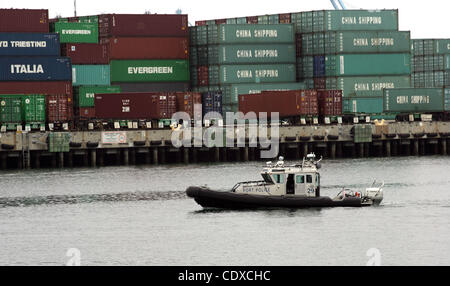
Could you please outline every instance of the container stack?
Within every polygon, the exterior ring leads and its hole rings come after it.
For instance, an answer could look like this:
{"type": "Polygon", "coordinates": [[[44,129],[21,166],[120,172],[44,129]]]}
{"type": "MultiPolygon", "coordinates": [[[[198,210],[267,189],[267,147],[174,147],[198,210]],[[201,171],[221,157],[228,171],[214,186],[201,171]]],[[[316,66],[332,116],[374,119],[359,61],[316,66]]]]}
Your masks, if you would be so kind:
{"type": "Polygon", "coordinates": [[[302,46],[301,69],[302,73],[301,77],[309,88],[332,90],[342,90],[343,100],[343,113],[354,115],[377,115],[383,113],[383,88],[405,88],[410,87],[410,32],[398,31],[398,10],[381,10],[377,11],[359,10],[331,10],[329,11],[315,11],[301,13],[301,23],[298,31],[301,35],[302,46]]]}
{"type": "Polygon", "coordinates": [[[191,82],[195,89],[202,93],[219,91],[223,91],[223,112],[238,112],[238,94],[258,93],[262,90],[281,90],[300,89],[304,86],[296,82],[296,52],[294,27],[290,24],[279,24],[275,20],[276,24],[246,24],[246,17],[239,20],[235,19],[198,22],[198,26],[191,28],[191,35],[193,43],[191,50],[193,51],[191,72],[193,81],[191,82]]]}
{"type": "Polygon", "coordinates": [[[412,42],[412,60],[411,64],[412,68],[412,86],[416,88],[437,88],[450,87],[450,39],[414,39],[412,42]]]}
{"type": "Polygon", "coordinates": [[[120,92],[120,88],[111,86],[110,83],[110,77],[109,54],[106,45],[99,43],[98,28],[98,16],[86,16],[82,17],[63,18],[51,20],[51,30],[59,34],[61,42],[61,54],[71,58],[72,64],[72,80],[74,91],[74,113],[77,120],[87,120],[95,117],[94,98],[95,93],[107,93],[120,92]]]}
{"type": "Polygon", "coordinates": [[[67,130],[72,119],[70,106],[72,102],[71,63],[69,58],[60,57],[60,43],[58,35],[49,33],[48,10],[4,9],[0,9],[0,121],[2,131],[17,129],[21,131],[24,124],[26,130],[36,129],[45,130],[45,122],[49,122],[49,128],[53,129],[55,124],[67,130]],[[55,97],[63,97],[63,99],[55,102],[55,97]]]}

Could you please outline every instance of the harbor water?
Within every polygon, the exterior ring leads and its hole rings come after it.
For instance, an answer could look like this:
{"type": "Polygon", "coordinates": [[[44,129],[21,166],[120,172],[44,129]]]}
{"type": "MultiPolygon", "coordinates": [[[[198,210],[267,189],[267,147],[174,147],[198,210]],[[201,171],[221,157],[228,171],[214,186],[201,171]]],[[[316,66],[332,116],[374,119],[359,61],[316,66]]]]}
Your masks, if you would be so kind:
{"type": "Polygon", "coordinates": [[[70,259],[70,248],[79,250],[80,265],[239,265],[292,265],[297,266],[348,265],[365,266],[371,258],[374,248],[380,265],[450,265],[450,157],[413,157],[365,159],[329,160],[322,163],[322,195],[335,196],[344,186],[354,189],[366,188],[375,178],[386,181],[384,201],[380,207],[360,208],[236,211],[204,210],[184,194],[184,190],[190,185],[202,185],[225,190],[240,181],[258,180],[263,162],[135,167],[111,167],[96,169],[81,169],[10,171],[0,173],[0,265],[66,265],[70,259]]]}

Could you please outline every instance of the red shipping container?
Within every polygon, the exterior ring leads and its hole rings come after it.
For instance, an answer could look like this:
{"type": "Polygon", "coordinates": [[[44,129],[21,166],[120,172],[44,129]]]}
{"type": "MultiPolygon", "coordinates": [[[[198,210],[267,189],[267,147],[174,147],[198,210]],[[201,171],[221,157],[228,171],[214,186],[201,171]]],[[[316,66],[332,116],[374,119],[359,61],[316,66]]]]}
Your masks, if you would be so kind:
{"type": "Polygon", "coordinates": [[[103,44],[94,44],[79,43],[75,44],[66,44],[62,45],[61,49],[61,53],[63,56],[70,57],[72,61],[72,64],[102,64],[104,65],[109,64],[109,57],[108,46],[103,44]]]}
{"type": "Polygon", "coordinates": [[[227,19],[219,19],[215,20],[216,25],[225,24],[227,23],[227,19]]]}
{"type": "Polygon", "coordinates": [[[107,43],[109,48],[109,57],[111,60],[116,59],[123,60],[146,59],[189,59],[189,43],[187,38],[174,37],[158,38],[150,38],[146,37],[132,38],[125,37],[123,38],[114,38],[102,40],[101,43],[107,43]]]}
{"type": "Polygon", "coordinates": [[[71,120],[70,111],[71,107],[69,103],[69,99],[67,95],[46,95],[46,109],[47,121],[48,123],[67,122],[71,120]]]}
{"type": "Polygon", "coordinates": [[[253,94],[249,95],[239,95],[239,110],[245,113],[254,112],[258,115],[262,112],[267,112],[268,117],[270,117],[272,112],[278,112],[280,117],[281,118],[303,116],[317,116],[319,113],[317,94],[317,90],[298,90],[294,91],[264,91],[260,94],[258,94],[252,99],[248,98],[256,95],[253,94]]]}
{"type": "Polygon", "coordinates": [[[203,21],[196,21],[195,24],[197,26],[206,26],[207,25],[207,21],[205,20],[201,20],[203,21]]]}
{"type": "Polygon", "coordinates": [[[121,93],[117,94],[95,94],[95,112],[96,118],[103,119],[137,120],[158,119],[170,119],[176,111],[176,95],[172,95],[165,93],[121,93]]]}
{"type": "Polygon", "coordinates": [[[207,66],[200,66],[197,68],[198,80],[198,86],[209,86],[209,67],[207,66]]]}
{"type": "Polygon", "coordinates": [[[247,17],[247,24],[258,24],[258,16],[250,16],[252,17],[247,17]]]}
{"type": "Polygon", "coordinates": [[[17,33],[49,33],[49,25],[48,10],[17,9],[0,9],[0,32],[17,33]]]}
{"type": "Polygon", "coordinates": [[[26,81],[24,82],[0,82],[0,94],[34,94],[57,95],[66,95],[68,99],[69,108],[68,115],[71,121],[73,116],[73,112],[71,107],[73,106],[73,97],[72,82],[56,81],[50,81],[38,82],[26,81]]]}
{"type": "Polygon", "coordinates": [[[279,14],[279,23],[282,24],[290,24],[291,22],[291,14],[289,13],[285,13],[287,14],[279,14]]]}
{"type": "Polygon", "coordinates": [[[325,90],[326,88],[326,78],[314,78],[314,89],[321,90],[325,90]]]}
{"type": "Polygon", "coordinates": [[[93,107],[81,107],[76,110],[76,116],[80,119],[90,119],[95,118],[95,108],[93,107]]]}
{"type": "Polygon", "coordinates": [[[117,37],[188,37],[188,15],[173,15],[151,14],[131,15],[133,14],[106,14],[99,16],[99,34],[100,38],[117,37]]]}
{"type": "Polygon", "coordinates": [[[325,116],[335,116],[342,115],[342,91],[340,90],[320,90],[319,92],[318,90],[319,109],[320,115],[325,116]]]}
{"type": "Polygon", "coordinates": [[[189,115],[191,119],[194,119],[194,106],[197,104],[202,104],[202,97],[201,93],[196,93],[192,92],[182,93],[175,93],[176,97],[177,95],[177,112],[185,112],[189,115]]]}

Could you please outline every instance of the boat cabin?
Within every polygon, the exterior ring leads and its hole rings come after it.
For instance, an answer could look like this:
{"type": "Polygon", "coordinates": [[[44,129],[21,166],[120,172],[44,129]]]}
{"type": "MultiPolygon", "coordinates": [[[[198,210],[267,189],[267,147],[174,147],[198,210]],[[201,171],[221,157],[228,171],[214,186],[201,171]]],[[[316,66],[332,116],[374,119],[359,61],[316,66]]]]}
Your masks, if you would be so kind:
{"type": "Polygon", "coordinates": [[[320,197],[320,174],[318,170],[320,167],[319,161],[315,161],[315,155],[311,154],[305,159],[301,165],[285,166],[284,162],[284,158],[281,157],[279,161],[274,165],[270,162],[268,162],[266,167],[261,174],[264,181],[239,183],[233,190],[237,193],[282,196],[320,197]]]}

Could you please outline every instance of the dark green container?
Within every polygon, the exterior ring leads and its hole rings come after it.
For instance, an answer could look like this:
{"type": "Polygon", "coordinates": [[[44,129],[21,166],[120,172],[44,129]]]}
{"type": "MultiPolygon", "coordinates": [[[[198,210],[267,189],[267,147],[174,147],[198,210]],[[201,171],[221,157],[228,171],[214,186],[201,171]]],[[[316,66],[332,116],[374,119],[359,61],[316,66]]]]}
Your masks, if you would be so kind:
{"type": "Polygon", "coordinates": [[[209,64],[217,65],[228,64],[249,64],[260,63],[264,64],[279,63],[277,64],[286,63],[296,63],[296,48],[294,44],[273,44],[269,45],[265,44],[264,45],[258,44],[249,44],[247,45],[210,45],[208,48],[208,58],[209,64]]]}
{"type": "Polygon", "coordinates": [[[448,94],[448,90],[441,88],[411,88],[407,89],[388,89],[384,90],[384,101],[383,103],[385,112],[403,112],[407,113],[422,112],[440,112],[444,111],[444,107],[445,95],[448,94]]]}
{"type": "Polygon", "coordinates": [[[255,24],[235,25],[221,24],[223,25],[212,26],[208,26],[208,44],[257,44],[282,43],[293,44],[295,41],[295,34],[293,24],[271,24],[267,25],[255,24]]]}
{"type": "Polygon", "coordinates": [[[354,54],[332,55],[325,56],[326,74],[328,76],[353,76],[386,75],[409,75],[411,72],[410,64],[411,65],[409,53],[398,54],[394,53],[395,54],[354,54]]]}
{"type": "Polygon", "coordinates": [[[210,77],[210,85],[218,84],[220,85],[224,84],[247,83],[265,83],[288,82],[296,82],[296,64],[274,64],[272,65],[225,65],[219,66],[219,77],[217,82],[213,76],[212,81],[210,77]]]}
{"type": "Polygon", "coordinates": [[[120,86],[81,86],[74,88],[75,106],[80,107],[94,107],[95,105],[95,94],[115,93],[119,93],[122,91],[121,90],[120,86]]]}
{"type": "Polygon", "coordinates": [[[45,124],[46,118],[46,104],[45,95],[33,94],[29,95],[22,95],[22,117],[24,122],[31,125],[38,124],[45,124]]]}
{"type": "Polygon", "coordinates": [[[379,114],[383,113],[383,97],[360,97],[354,96],[356,97],[351,97],[343,98],[343,114],[364,115],[368,115],[379,114]]]}
{"type": "Polygon", "coordinates": [[[22,124],[22,99],[23,95],[0,95],[0,122],[3,126],[3,124],[22,124]]]}
{"type": "Polygon", "coordinates": [[[343,97],[357,96],[378,97],[383,97],[383,89],[390,88],[390,89],[397,88],[407,88],[411,87],[410,76],[406,75],[404,76],[383,76],[361,77],[336,77],[326,78],[326,88],[330,90],[343,90],[343,97]]]}
{"type": "Polygon", "coordinates": [[[111,82],[185,82],[190,80],[189,73],[189,61],[185,60],[111,60],[111,82]]]}
{"type": "Polygon", "coordinates": [[[51,28],[52,32],[58,33],[60,36],[60,43],[99,43],[98,28],[98,23],[89,23],[59,22],[51,24],[51,28]]]}
{"type": "Polygon", "coordinates": [[[365,30],[388,31],[393,31],[398,30],[398,10],[329,10],[325,11],[313,11],[313,32],[332,31],[361,31],[365,30]]]}

